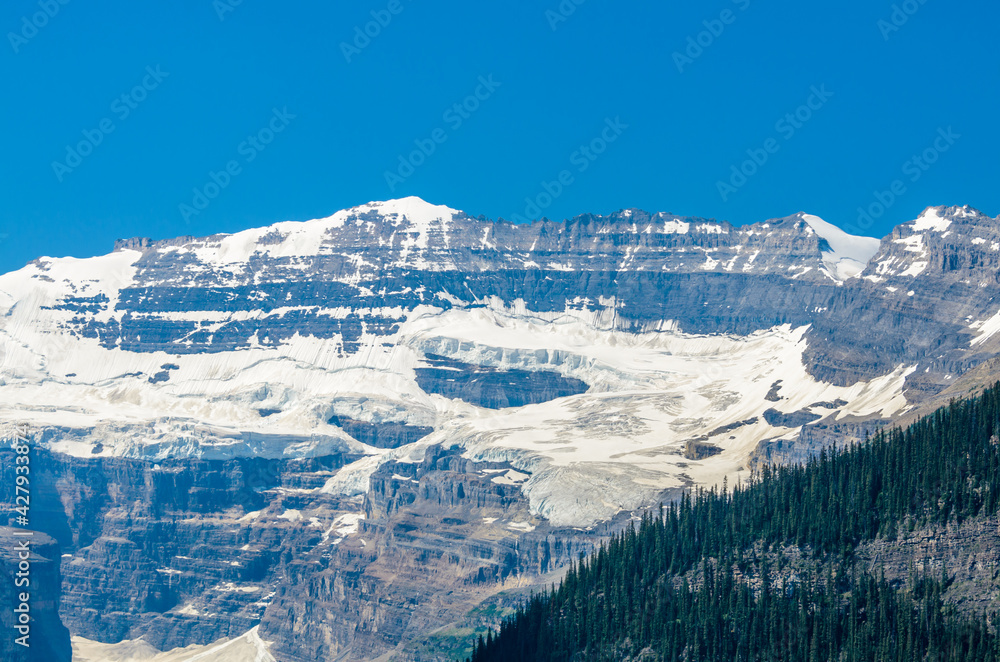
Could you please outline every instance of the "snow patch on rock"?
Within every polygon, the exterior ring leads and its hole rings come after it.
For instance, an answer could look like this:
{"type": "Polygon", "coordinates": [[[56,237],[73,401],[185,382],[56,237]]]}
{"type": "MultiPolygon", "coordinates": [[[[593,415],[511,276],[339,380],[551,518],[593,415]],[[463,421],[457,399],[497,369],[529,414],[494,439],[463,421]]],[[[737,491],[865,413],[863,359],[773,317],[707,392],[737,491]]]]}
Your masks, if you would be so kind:
{"type": "Polygon", "coordinates": [[[880,240],[875,238],[851,235],[832,224],[814,215],[801,213],[800,217],[822,238],[826,240],[831,250],[823,252],[823,261],[832,277],[839,281],[855,277],[863,270],[873,256],[878,252],[880,240]]]}
{"type": "Polygon", "coordinates": [[[914,232],[918,232],[933,231],[941,233],[946,231],[952,225],[952,221],[943,217],[940,208],[932,207],[928,207],[910,226],[914,232]]]}

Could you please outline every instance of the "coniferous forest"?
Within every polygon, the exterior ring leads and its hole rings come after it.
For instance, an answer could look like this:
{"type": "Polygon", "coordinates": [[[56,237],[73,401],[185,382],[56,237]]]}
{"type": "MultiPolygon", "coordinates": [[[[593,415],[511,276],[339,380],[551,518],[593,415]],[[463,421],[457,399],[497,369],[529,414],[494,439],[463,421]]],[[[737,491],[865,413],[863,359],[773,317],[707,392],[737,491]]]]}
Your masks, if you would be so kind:
{"type": "Polygon", "coordinates": [[[954,661],[1000,660],[1000,639],[988,624],[989,614],[960,614],[941,598],[949,583],[947,568],[911,572],[908,582],[887,582],[878,569],[860,568],[853,561],[857,544],[877,538],[895,538],[898,532],[935,524],[959,524],[971,517],[996,514],[1000,500],[1000,387],[998,383],[977,397],[955,402],[903,430],[895,428],[838,452],[823,452],[804,466],[765,467],[747,482],[728,489],[697,490],[633,525],[572,567],[558,587],[533,597],[474,649],[471,662],[527,660],[684,660],[688,662],[780,661],[954,661]],[[793,544],[806,551],[822,570],[779,577],[770,566],[765,552],[793,544]]]}

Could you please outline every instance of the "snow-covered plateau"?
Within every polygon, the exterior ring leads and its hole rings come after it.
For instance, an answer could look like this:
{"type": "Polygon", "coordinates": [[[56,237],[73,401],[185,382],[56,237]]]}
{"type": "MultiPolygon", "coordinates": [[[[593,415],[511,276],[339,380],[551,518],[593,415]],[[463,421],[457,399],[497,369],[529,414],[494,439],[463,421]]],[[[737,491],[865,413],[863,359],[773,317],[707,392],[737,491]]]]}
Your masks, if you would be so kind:
{"type": "MultiPolygon", "coordinates": [[[[859,378],[829,378],[816,367],[816,352],[837,355],[837,339],[816,331],[845,287],[864,291],[894,275],[915,281],[929,262],[925,235],[945,233],[953,221],[991,220],[966,208],[931,208],[900,235],[882,240],[851,236],[813,215],[801,214],[741,228],[709,221],[627,210],[616,215],[519,226],[475,219],[454,210],[409,198],[350,209],[330,217],[199,239],[124,242],[111,254],[88,259],[43,258],[0,278],[0,420],[5,427],[26,423],[37,440],[58,452],[85,458],[100,456],[143,458],[314,457],[342,451],[361,457],[328,482],[326,491],[350,493],[367,490],[367,477],[384,461],[417,461],[430,444],[459,445],[472,460],[507,462],[529,476],[521,484],[534,512],[556,524],[586,526],[654,500],[664,489],[737,480],[749,471],[748,459],[763,442],[796,439],[807,426],[865,419],[890,419],[907,408],[906,378],[933,365],[912,352],[880,357],[881,368],[859,378]],[[434,367],[463,374],[464,365],[511,376],[510,388],[527,374],[556,375],[583,385],[574,393],[501,407],[427,386],[419,378],[436,357],[446,357],[461,367],[434,367]],[[340,418],[375,426],[388,423],[428,430],[418,440],[386,449],[350,435],[340,418]],[[776,292],[806,279],[793,300],[776,301],[776,292]]],[[[995,311],[965,325],[969,334],[994,328],[995,311]]],[[[970,236],[969,246],[988,252],[997,244],[970,236]]]]}

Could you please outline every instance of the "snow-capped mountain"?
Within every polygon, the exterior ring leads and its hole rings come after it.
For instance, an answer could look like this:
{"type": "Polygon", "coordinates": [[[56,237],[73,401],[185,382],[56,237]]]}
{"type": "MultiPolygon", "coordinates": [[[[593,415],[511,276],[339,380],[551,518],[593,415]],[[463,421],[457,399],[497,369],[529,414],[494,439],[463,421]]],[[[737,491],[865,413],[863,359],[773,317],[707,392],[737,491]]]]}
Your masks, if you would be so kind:
{"type": "MultiPolygon", "coordinates": [[[[274,488],[287,502],[269,521],[326,534],[307,543],[319,555],[357,543],[358,554],[391,529],[382,523],[431,498],[440,471],[493,510],[485,523],[523,548],[530,540],[570,540],[567,530],[593,528],[684,487],[739,479],[761,460],[804,458],[820,445],[844,442],[885,421],[905,415],[999,352],[1000,221],[968,207],[932,207],[882,240],[853,236],[805,212],[746,226],[638,210],[515,226],[411,198],[363,205],[326,218],[200,238],[121,240],[110,254],[90,259],[42,258],[0,278],[0,423],[26,423],[38,444],[75,462],[140,463],[151,486],[171,462],[252,461],[310,462],[309,476],[274,488]]],[[[174,619],[208,613],[204,597],[167,608],[174,619]]],[[[540,573],[571,552],[550,550],[548,541],[535,566],[540,573]]],[[[294,590],[278,588],[258,609],[295,601],[294,590]]],[[[433,498],[456,506],[469,498],[451,487],[433,498]]],[[[177,561],[159,559],[150,571],[172,578],[177,561]]],[[[263,627],[274,635],[283,620],[267,610],[263,627]]],[[[85,581],[83,556],[63,571],[85,581]]],[[[94,567],[108,563],[108,551],[90,546],[94,567]]],[[[94,640],[103,625],[76,625],[94,640]]],[[[194,643],[175,633],[162,641],[194,643]]],[[[301,624],[317,616],[295,612],[301,624]]]]}
{"type": "MultiPolygon", "coordinates": [[[[532,475],[524,487],[538,513],[560,523],[585,525],[648,501],[661,489],[689,483],[710,483],[747,469],[748,456],[763,440],[796,438],[804,421],[891,417],[907,406],[904,379],[918,368],[941,371],[940,358],[917,346],[864,358],[858,345],[895,341],[893,328],[835,329],[848,316],[872,314],[872,299],[896,298],[901,327],[926,323],[925,296],[943,297],[937,281],[929,290],[917,283],[947,279],[950,292],[964,286],[984,296],[959,299],[967,348],[981,327],[991,328],[992,284],[1000,258],[994,222],[969,208],[932,208],[882,241],[851,236],[813,215],[801,214],[739,228],[715,221],[633,211],[522,226],[471,218],[455,210],[410,198],[355,207],[321,220],[283,223],[230,235],[162,241],[123,240],[112,254],[87,260],[42,258],[0,279],[0,340],[3,344],[2,417],[29,422],[54,450],[85,457],[104,455],[146,457],[319,456],[335,451],[400,457],[441,441],[458,442],[474,457],[509,460],[532,475]],[[486,401],[482,388],[449,394],[442,370],[474,382],[482,369],[504,373],[530,391],[545,374],[558,395],[506,408],[486,401]],[[428,430],[419,443],[386,452],[350,435],[334,417],[373,424],[403,424],[428,430]],[[692,464],[682,451],[692,438],[716,445],[718,454],[692,464]],[[820,352],[855,358],[835,367],[809,360],[820,352]],[[608,489],[567,490],[567,483],[590,484],[597,473],[608,489]],[[962,268],[984,271],[975,283],[954,275],[962,268]],[[445,357],[455,364],[436,369],[429,357],[445,357]]],[[[364,490],[371,461],[331,481],[331,489],[364,490]]],[[[945,335],[931,325],[925,335],[945,335]]]]}

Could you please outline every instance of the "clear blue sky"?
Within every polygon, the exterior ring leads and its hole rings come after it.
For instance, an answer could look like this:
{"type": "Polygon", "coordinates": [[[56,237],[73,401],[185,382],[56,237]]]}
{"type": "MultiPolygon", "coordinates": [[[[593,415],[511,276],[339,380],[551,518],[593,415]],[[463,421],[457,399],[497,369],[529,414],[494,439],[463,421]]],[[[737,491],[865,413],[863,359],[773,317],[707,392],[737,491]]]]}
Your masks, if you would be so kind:
{"type": "Polygon", "coordinates": [[[571,0],[542,0],[515,3],[390,0],[315,2],[244,0],[177,0],[159,3],[9,0],[0,11],[3,137],[0,272],[42,255],[86,256],[108,252],[117,237],[202,235],[319,216],[366,201],[413,195],[480,215],[513,218],[562,174],[568,183],[539,214],[555,219],[632,207],[749,222],[806,210],[841,226],[858,225],[858,209],[878,203],[874,191],[903,191],[863,230],[878,237],[930,204],[971,204],[994,216],[1000,212],[999,49],[995,48],[1000,11],[996,2],[911,0],[893,17],[893,2],[859,0],[825,3],[714,0],[702,3],[571,0]],[[768,160],[744,181],[731,176],[750,155],[768,160]],[[357,38],[376,13],[386,26],[369,25],[370,43],[357,38]],[[432,154],[410,160],[418,139],[432,154]],[[910,162],[928,149],[934,164],[910,162]],[[211,201],[197,199],[194,189],[217,195],[211,201]],[[418,167],[399,170],[401,155],[418,167]],[[593,142],[602,154],[578,151],[593,142]],[[404,180],[388,184],[387,170],[404,180]]]}

